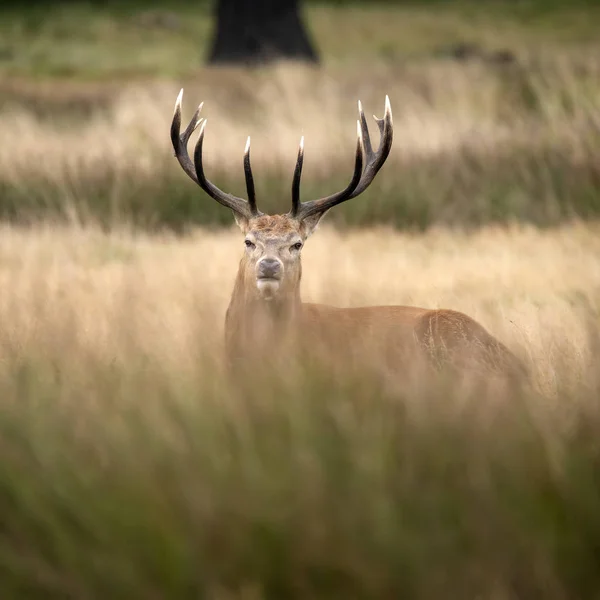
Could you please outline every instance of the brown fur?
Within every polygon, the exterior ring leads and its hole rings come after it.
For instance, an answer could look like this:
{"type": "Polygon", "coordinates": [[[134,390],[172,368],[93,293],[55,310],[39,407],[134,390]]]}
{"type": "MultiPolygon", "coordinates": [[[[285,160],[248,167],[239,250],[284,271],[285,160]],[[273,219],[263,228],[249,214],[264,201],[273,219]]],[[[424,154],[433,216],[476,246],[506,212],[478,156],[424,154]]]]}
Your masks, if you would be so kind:
{"type": "Polygon", "coordinates": [[[301,227],[298,222],[289,218],[284,215],[263,215],[251,221],[251,226],[253,231],[258,231],[270,234],[274,236],[283,236],[289,233],[300,231],[301,227]]]}
{"type": "Polygon", "coordinates": [[[465,314],[451,310],[437,310],[405,306],[378,306],[343,308],[302,302],[300,296],[301,266],[300,255],[291,258],[283,241],[298,238],[304,241],[313,231],[317,223],[300,223],[288,216],[274,215],[238,222],[243,232],[269,253],[285,262],[285,271],[277,296],[267,301],[261,298],[256,286],[255,266],[261,251],[247,252],[241,260],[226,318],[225,334],[227,355],[232,366],[250,365],[253,370],[259,365],[268,369],[286,368],[293,354],[307,356],[320,362],[326,361],[332,368],[372,367],[387,374],[404,375],[420,363],[436,367],[449,366],[460,372],[467,370],[520,378],[525,375],[525,368],[514,355],[479,324],[465,314]]]}

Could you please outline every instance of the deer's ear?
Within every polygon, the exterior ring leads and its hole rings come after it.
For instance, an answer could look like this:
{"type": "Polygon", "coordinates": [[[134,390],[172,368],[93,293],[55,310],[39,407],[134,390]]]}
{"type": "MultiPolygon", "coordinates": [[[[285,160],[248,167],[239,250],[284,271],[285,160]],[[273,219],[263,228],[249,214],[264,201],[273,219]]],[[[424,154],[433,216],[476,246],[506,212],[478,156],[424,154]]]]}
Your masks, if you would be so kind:
{"type": "Polygon", "coordinates": [[[232,211],[234,216],[235,221],[238,226],[245,235],[248,231],[249,227],[249,219],[246,217],[234,211],[232,211]]]}
{"type": "Polygon", "coordinates": [[[317,228],[322,218],[327,214],[328,210],[326,210],[323,212],[314,214],[303,219],[301,223],[302,232],[307,239],[317,228]]]}

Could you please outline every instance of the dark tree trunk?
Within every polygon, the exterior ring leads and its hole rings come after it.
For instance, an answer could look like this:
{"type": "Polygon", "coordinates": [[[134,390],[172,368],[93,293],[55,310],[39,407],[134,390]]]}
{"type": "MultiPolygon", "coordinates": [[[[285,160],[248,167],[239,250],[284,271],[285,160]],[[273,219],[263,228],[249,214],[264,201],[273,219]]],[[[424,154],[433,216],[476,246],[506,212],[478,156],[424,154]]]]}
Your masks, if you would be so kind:
{"type": "Polygon", "coordinates": [[[299,9],[299,0],[218,0],[217,8],[215,36],[209,56],[209,64],[259,64],[281,59],[289,59],[312,62],[318,62],[318,58],[300,18],[299,9]]]}

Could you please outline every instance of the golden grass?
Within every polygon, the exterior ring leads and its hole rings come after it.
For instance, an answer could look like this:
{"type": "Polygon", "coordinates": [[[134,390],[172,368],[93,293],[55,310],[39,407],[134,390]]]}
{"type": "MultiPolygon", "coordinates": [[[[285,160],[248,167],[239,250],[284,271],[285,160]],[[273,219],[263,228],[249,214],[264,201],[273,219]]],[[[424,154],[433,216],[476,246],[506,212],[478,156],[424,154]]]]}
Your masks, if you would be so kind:
{"type": "MultiPolygon", "coordinates": [[[[306,136],[305,195],[327,193],[350,176],[357,98],[368,113],[382,114],[385,93],[391,96],[395,126],[394,150],[373,188],[338,211],[355,211],[354,223],[381,221],[396,225],[484,221],[507,206],[530,216],[562,202],[575,213],[596,214],[599,62],[582,42],[595,41],[592,12],[566,13],[561,32],[472,7],[469,19],[448,11],[361,9],[343,12],[319,6],[308,9],[310,25],[328,55],[320,71],[289,65],[249,72],[200,66],[206,16],[194,13],[179,32],[144,30],[131,14],[120,20],[106,12],[89,22],[84,6],[42,16],[35,40],[3,72],[102,75],[136,72],[130,82],[3,80],[0,88],[0,213],[20,216],[46,200],[61,205],[74,222],[69,227],[39,218],[31,228],[0,225],[0,450],[0,511],[7,516],[0,552],[1,597],[187,597],[194,594],[217,598],[398,597],[438,598],[452,590],[455,597],[596,597],[598,538],[597,352],[600,327],[600,223],[572,222],[547,230],[515,224],[472,231],[433,227],[422,235],[390,228],[333,229],[334,214],[305,245],[302,299],[339,305],[400,304],[453,308],[472,316],[527,361],[538,392],[507,397],[476,389],[474,393],[423,380],[407,392],[384,388],[357,373],[335,382],[317,371],[296,383],[232,391],[222,364],[223,320],[243,245],[238,229],[215,231],[208,224],[231,216],[188,181],[172,156],[168,133],[175,96],[184,85],[184,120],[203,99],[208,125],[205,149],[207,172],[231,192],[243,194],[241,159],[246,136],[252,135],[252,156],[261,207],[286,212],[298,139],[306,136]],[[478,62],[463,64],[427,58],[435,46],[467,39],[490,50],[509,45],[519,63],[505,69],[478,62]],[[182,236],[128,229],[128,203],[154,210],[161,205],[181,211],[169,222],[205,224],[182,236]],[[110,233],[92,224],[110,212],[110,233]],[[143,81],[143,72],[181,78],[143,81]]],[[[32,37],[36,15],[29,30],[7,19],[9,49],[32,37]]]]}
{"type": "MultiPolygon", "coordinates": [[[[327,193],[350,174],[355,133],[356,99],[362,99],[366,114],[382,114],[385,94],[391,96],[395,132],[394,149],[371,191],[338,211],[353,210],[361,224],[373,210],[380,218],[402,226],[407,213],[425,222],[469,220],[471,214],[487,216],[497,202],[519,211],[520,205],[531,205],[531,213],[564,200],[564,187],[582,180],[579,196],[584,207],[592,203],[599,118],[597,77],[600,65],[595,58],[556,48],[546,57],[530,55],[519,47],[518,65],[505,69],[478,62],[464,64],[428,59],[326,64],[320,71],[291,64],[253,70],[200,68],[177,82],[170,80],[118,84],[6,81],[0,87],[9,100],[0,111],[0,182],[11,214],[32,208],[25,201],[35,196],[61,205],[76,222],[109,213],[118,230],[107,237],[92,228],[55,230],[50,227],[29,231],[6,229],[2,243],[7,265],[18,265],[18,271],[2,268],[3,285],[12,292],[2,299],[7,321],[15,325],[9,339],[53,340],[61,327],[100,354],[122,353],[124,334],[163,361],[185,356],[193,369],[199,337],[221,340],[205,323],[220,323],[237,261],[236,237],[205,232],[183,240],[118,234],[127,201],[152,211],[159,205],[176,204],[169,192],[225,214],[189,182],[174,159],[168,133],[174,102],[180,85],[184,85],[184,121],[191,116],[197,102],[204,101],[208,122],[205,146],[206,172],[233,193],[243,194],[241,160],[247,134],[252,136],[252,156],[260,206],[283,213],[289,207],[289,188],[299,137],[305,135],[306,154],[304,176],[306,193],[327,193]],[[496,160],[512,156],[507,175],[518,181],[513,189],[501,176],[495,182],[496,160]],[[551,162],[554,150],[571,168],[564,177],[551,162]],[[50,311],[47,319],[34,318],[41,311],[50,311]],[[154,320],[153,307],[166,312],[154,320]],[[520,160],[524,148],[531,162],[520,160]],[[21,318],[10,311],[24,309],[21,318]]],[[[458,308],[480,320],[528,355],[545,387],[552,387],[551,340],[555,334],[576,349],[585,336],[573,298],[579,294],[596,309],[595,226],[570,225],[547,233],[517,227],[470,234],[435,229],[423,237],[370,231],[345,234],[326,229],[310,242],[306,254],[305,298],[342,304],[401,303],[458,308]]],[[[339,23],[341,30],[369,15],[358,37],[372,39],[372,27],[389,9],[355,10],[339,23]]],[[[474,25],[446,13],[436,26],[472,34],[474,25]]],[[[408,29],[427,28],[426,12],[408,10],[410,16],[408,29]]],[[[314,7],[322,33],[332,28],[329,9],[314,7]]],[[[493,46],[500,39],[483,28],[493,46]]],[[[187,221],[184,210],[176,219],[187,221]]]]}
{"type": "MultiPolygon", "coordinates": [[[[183,121],[190,118],[197,102],[205,101],[204,115],[208,120],[204,159],[209,176],[235,194],[243,194],[241,159],[247,135],[252,136],[252,157],[259,199],[267,210],[287,211],[292,170],[300,136],[305,135],[306,153],[304,176],[304,194],[325,194],[349,177],[355,140],[356,100],[362,99],[375,141],[378,136],[370,114],[382,115],[385,95],[391,96],[396,140],[388,163],[374,186],[381,202],[370,201],[375,221],[392,219],[397,224],[490,220],[490,213],[504,219],[508,213],[554,223],[567,212],[564,187],[577,184],[573,197],[574,214],[596,213],[590,200],[593,183],[599,109],[592,81],[598,65],[589,60],[583,76],[572,76],[573,61],[565,59],[544,67],[501,73],[481,64],[463,65],[436,63],[391,66],[381,63],[370,68],[315,71],[292,64],[248,73],[233,69],[203,71],[185,85],[183,121]],[[548,160],[560,161],[555,167],[545,166],[548,160]],[[534,203],[532,193],[541,197],[534,203]]],[[[5,189],[2,211],[23,216],[34,207],[53,206],[79,220],[94,216],[114,223],[135,214],[181,223],[190,218],[189,210],[169,202],[169,189],[187,203],[196,194],[173,158],[168,132],[179,84],[158,81],[89,93],[75,85],[70,91],[74,104],[84,107],[84,117],[59,106],[71,106],[62,96],[49,114],[43,107],[56,101],[52,86],[11,87],[14,98],[30,97],[28,102],[9,101],[0,113],[0,181],[5,189]]],[[[353,203],[349,209],[353,223],[363,223],[371,208],[353,203]]],[[[213,214],[198,200],[205,223],[213,214]]]]}
{"type": "Polygon", "coordinates": [[[598,527],[596,374],[589,368],[595,349],[586,342],[586,319],[597,318],[600,286],[600,225],[569,225],[545,233],[528,227],[488,228],[469,234],[438,229],[423,235],[398,234],[387,229],[339,232],[323,226],[305,246],[304,299],[345,305],[392,302],[455,307],[475,316],[512,347],[524,353],[545,396],[517,396],[499,404],[493,394],[458,395],[427,380],[406,397],[392,397],[359,378],[348,383],[304,380],[298,390],[255,387],[243,396],[229,393],[220,365],[222,321],[243,241],[239,232],[195,231],[186,238],[57,226],[0,229],[0,390],[2,414],[0,421],[0,507],[7,518],[4,541],[0,545],[0,589],[4,597],[188,597],[191,589],[215,598],[399,597],[408,586],[415,598],[440,598],[451,585],[457,597],[525,598],[529,589],[556,600],[585,596],[586,585],[597,589],[596,544],[598,527]]]}
{"type": "MultiPolygon", "coordinates": [[[[153,236],[123,231],[106,234],[90,228],[60,228],[49,226],[26,229],[3,227],[0,233],[0,283],[4,291],[0,298],[1,339],[5,361],[28,355],[51,358],[72,369],[78,360],[90,358],[107,364],[115,360],[125,365],[133,353],[150,357],[173,377],[220,365],[222,324],[243,242],[238,230],[218,233],[199,229],[184,238],[153,236]]],[[[543,232],[528,227],[486,228],[473,234],[439,229],[423,235],[399,234],[385,228],[344,233],[324,226],[308,241],[304,254],[303,300],[345,306],[375,304],[401,304],[453,308],[470,314],[527,360],[539,388],[547,394],[556,395],[556,373],[567,366],[575,384],[585,373],[591,358],[587,335],[591,319],[597,319],[600,309],[600,227],[574,224],[543,232]]]]}
{"type": "MultiPolygon", "coordinates": [[[[376,140],[376,127],[369,114],[382,115],[385,95],[391,97],[396,133],[395,150],[390,161],[398,161],[407,155],[428,155],[446,151],[471,143],[494,145],[516,135],[522,138],[522,122],[508,130],[503,118],[502,95],[494,76],[487,78],[483,69],[464,70],[450,67],[452,85],[437,86],[429,103],[405,80],[401,71],[385,68],[370,76],[368,86],[350,73],[317,72],[289,65],[252,74],[236,70],[201,73],[199,77],[203,84],[185,84],[183,120],[187,123],[198,103],[206,103],[202,114],[208,119],[205,159],[208,168],[218,168],[238,174],[246,136],[252,135],[252,155],[260,184],[260,171],[272,167],[288,168],[291,174],[300,137],[305,135],[307,175],[326,177],[332,172],[332,161],[343,161],[351,166],[355,135],[356,103],[361,98],[376,140]],[[472,79],[484,76],[476,88],[472,79]]],[[[3,143],[0,149],[0,175],[17,185],[35,163],[35,175],[67,185],[93,171],[135,172],[140,177],[148,176],[171,160],[172,151],[168,135],[175,99],[179,90],[177,83],[126,86],[115,92],[107,110],[100,110],[84,121],[48,120],[16,105],[0,113],[3,143]]],[[[434,85],[444,69],[433,65],[424,74],[416,75],[426,85],[434,85]]],[[[43,103],[43,85],[39,92],[43,103]]]]}

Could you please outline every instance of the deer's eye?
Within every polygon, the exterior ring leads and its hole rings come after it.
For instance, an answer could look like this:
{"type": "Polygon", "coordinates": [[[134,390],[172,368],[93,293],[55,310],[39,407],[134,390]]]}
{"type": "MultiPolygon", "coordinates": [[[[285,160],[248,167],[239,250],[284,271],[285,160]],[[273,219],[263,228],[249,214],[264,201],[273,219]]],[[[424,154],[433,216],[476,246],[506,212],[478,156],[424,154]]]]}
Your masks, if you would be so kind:
{"type": "Polygon", "coordinates": [[[302,246],[303,246],[302,242],[298,242],[291,246],[291,250],[295,250],[297,251],[301,250],[302,246]]]}
{"type": "Polygon", "coordinates": [[[252,249],[255,247],[255,244],[251,241],[247,239],[246,239],[244,243],[247,248],[252,249]]]}

